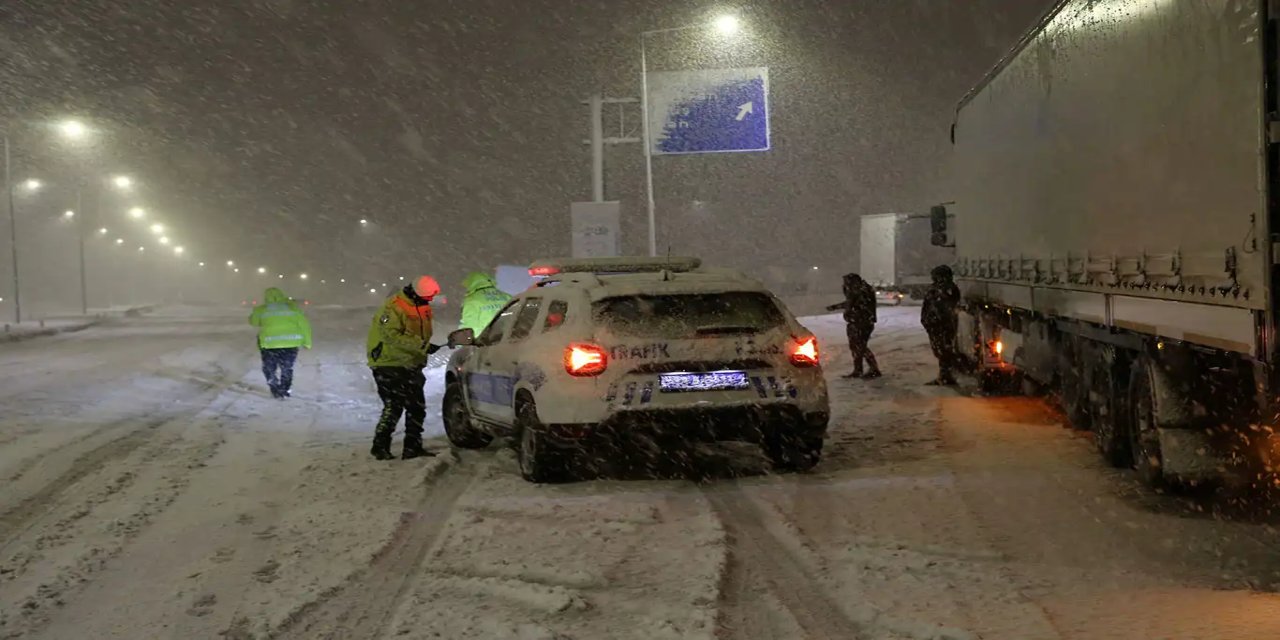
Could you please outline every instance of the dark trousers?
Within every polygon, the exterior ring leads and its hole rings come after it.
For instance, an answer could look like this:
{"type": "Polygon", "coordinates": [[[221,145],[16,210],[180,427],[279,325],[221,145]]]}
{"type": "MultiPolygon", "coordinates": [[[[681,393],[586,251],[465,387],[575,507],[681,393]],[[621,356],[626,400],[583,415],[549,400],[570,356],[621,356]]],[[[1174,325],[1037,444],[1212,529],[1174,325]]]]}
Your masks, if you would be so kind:
{"type": "Polygon", "coordinates": [[[402,414],[405,414],[405,444],[420,443],[426,412],[424,392],[425,378],[423,372],[419,369],[400,367],[373,367],[372,372],[383,407],[375,432],[375,442],[389,446],[393,434],[402,414]]]}
{"type": "Polygon", "coordinates": [[[846,332],[850,351],[853,358],[854,372],[863,372],[864,360],[870,372],[878,372],[879,368],[875,357],[868,344],[874,328],[874,324],[860,324],[846,323],[846,332]]]}
{"type": "Polygon", "coordinates": [[[938,380],[946,382],[955,382],[954,374],[957,364],[958,357],[955,347],[957,336],[957,329],[953,327],[925,327],[932,350],[939,363],[939,373],[938,380]]]}
{"type": "Polygon", "coordinates": [[[291,391],[293,376],[293,370],[298,354],[298,348],[278,348],[276,349],[260,349],[263,374],[274,396],[291,391]]]}

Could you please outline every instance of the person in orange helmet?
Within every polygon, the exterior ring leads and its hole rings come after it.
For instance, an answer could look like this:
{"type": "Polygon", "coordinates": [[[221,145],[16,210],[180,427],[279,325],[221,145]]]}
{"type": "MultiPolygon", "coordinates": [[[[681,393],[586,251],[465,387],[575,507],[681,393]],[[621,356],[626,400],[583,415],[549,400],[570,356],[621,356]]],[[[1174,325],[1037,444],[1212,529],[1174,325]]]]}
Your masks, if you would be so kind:
{"type": "Polygon", "coordinates": [[[375,432],[371,453],[378,460],[394,459],[390,450],[393,434],[402,414],[406,417],[402,459],[436,455],[423,447],[422,434],[426,412],[423,371],[429,356],[439,350],[440,346],[431,344],[432,330],[432,315],[431,300],[440,293],[440,288],[434,277],[423,275],[388,298],[374,316],[366,342],[366,355],[383,407],[375,432]]]}

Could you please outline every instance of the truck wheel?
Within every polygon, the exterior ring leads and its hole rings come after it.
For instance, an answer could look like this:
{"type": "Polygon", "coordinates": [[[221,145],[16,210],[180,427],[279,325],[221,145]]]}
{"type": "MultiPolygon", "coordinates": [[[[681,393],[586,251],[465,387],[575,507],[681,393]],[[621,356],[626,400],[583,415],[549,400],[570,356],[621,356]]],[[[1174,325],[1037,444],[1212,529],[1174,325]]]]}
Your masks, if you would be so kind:
{"type": "Polygon", "coordinates": [[[1122,398],[1126,395],[1116,382],[1113,350],[1108,347],[1100,351],[1093,378],[1093,384],[1089,392],[1090,419],[1096,447],[1108,464],[1117,468],[1125,468],[1130,466],[1132,458],[1128,439],[1125,432],[1126,419],[1122,398]]]}
{"type": "Polygon", "coordinates": [[[1089,394],[1084,375],[1080,368],[1078,352],[1073,350],[1070,355],[1062,357],[1060,361],[1061,370],[1059,388],[1060,404],[1067,417],[1070,427],[1077,430],[1090,430],[1089,394]]]}
{"type": "Polygon", "coordinates": [[[824,442],[822,438],[805,437],[775,432],[767,436],[764,445],[765,453],[776,470],[802,472],[811,470],[819,463],[824,442]]]}
{"type": "Polygon", "coordinates": [[[521,475],[527,481],[537,483],[546,483],[561,482],[567,480],[567,470],[562,455],[548,448],[546,444],[545,426],[541,424],[537,417],[536,406],[531,400],[519,403],[516,412],[516,424],[518,432],[518,441],[517,456],[521,475]]]}
{"type": "Polygon", "coordinates": [[[1154,404],[1148,361],[1138,360],[1131,369],[1128,391],[1130,413],[1129,430],[1129,446],[1132,453],[1132,463],[1140,479],[1149,486],[1157,486],[1163,479],[1163,468],[1158,429],[1155,423],[1154,404]]]}
{"type": "Polygon", "coordinates": [[[464,449],[482,449],[488,446],[493,439],[491,435],[475,428],[472,423],[470,415],[465,403],[461,386],[458,382],[454,381],[447,384],[442,403],[442,419],[447,437],[452,445],[464,449]]]}

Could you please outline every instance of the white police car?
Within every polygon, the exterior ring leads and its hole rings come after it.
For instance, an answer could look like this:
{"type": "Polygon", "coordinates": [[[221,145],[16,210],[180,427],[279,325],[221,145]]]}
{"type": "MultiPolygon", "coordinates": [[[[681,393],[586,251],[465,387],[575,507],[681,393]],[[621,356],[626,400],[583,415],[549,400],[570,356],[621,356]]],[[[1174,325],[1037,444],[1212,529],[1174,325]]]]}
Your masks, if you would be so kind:
{"type": "Polygon", "coordinates": [[[704,269],[696,258],[611,258],[537,262],[529,270],[540,282],[511,301],[478,337],[469,328],[450,334],[450,345],[463,347],[454,352],[447,367],[443,419],[450,442],[461,448],[485,448],[495,436],[512,436],[518,444],[518,464],[525,479],[537,482],[565,479],[639,440],[675,445],[688,440],[740,440],[759,443],[776,468],[798,470],[812,468],[819,460],[829,417],[829,403],[815,339],[764,286],[731,271],[704,269]]]}

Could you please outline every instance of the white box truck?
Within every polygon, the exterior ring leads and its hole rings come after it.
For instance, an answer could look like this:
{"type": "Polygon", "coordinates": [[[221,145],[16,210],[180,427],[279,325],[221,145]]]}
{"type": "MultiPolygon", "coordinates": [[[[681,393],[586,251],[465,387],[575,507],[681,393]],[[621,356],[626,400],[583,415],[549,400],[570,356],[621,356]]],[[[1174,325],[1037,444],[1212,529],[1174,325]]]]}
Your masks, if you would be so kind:
{"type": "Polygon", "coordinates": [[[931,242],[930,214],[885,213],[864,215],[860,219],[860,275],[878,290],[880,302],[899,303],[902,295],[920,298],[931,283],[930,272],[937,265],[953,263],[955,257],[953,248],[934,246],[931,242]]]}
{"type": "Polygon", "coordinates": [[[954,147],[954,205],[933,210],[934,243],[956,245],[956,277],[965,298],[958,346],[985,377],[1012,374],[1057,391],[1075,427],[1091,429],[1101,454],[1113,465],[1133,468],[1151,482],[1238,479],[1260,484],[1273,479],[1277,418],[1277,270],[1280,236],[1280,84],[1276,3],[1263,0],[1154,1],[1150,0],[1064,0],[1058,3],[959,104],[952,132],[954,147]]]}

